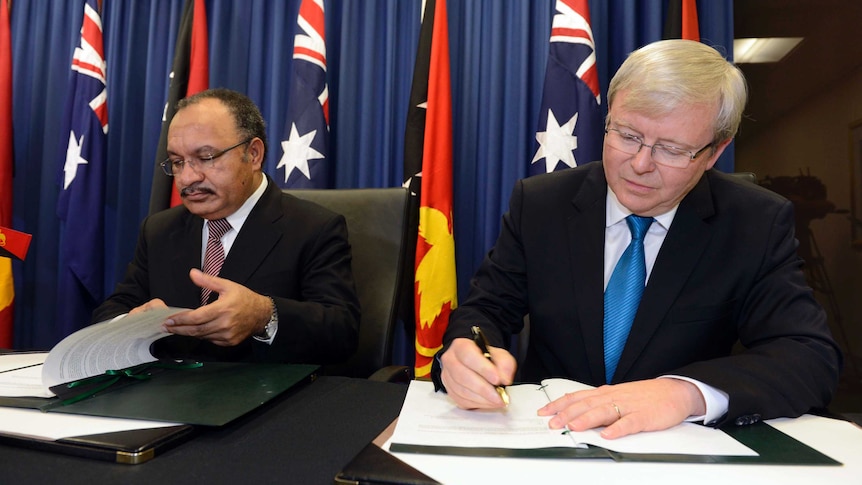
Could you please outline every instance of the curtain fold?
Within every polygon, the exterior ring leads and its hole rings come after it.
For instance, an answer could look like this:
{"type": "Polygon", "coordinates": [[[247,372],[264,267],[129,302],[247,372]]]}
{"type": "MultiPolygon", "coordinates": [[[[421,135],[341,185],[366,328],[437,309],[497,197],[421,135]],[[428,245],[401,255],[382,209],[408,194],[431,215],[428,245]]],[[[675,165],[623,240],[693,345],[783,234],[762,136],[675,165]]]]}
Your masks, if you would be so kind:
{"type": "MultiPolygon", "coordinates": [[[[456,254],[459,294],[462,299],[472,274],[498,235],[500,220],[515,180],[524,177],[535,150],[535,135],[554,0],[448,0],[453,108],[453,168],[456,254]]],[[[58,192],[57,171],[65,156],[65,141],[59,131],[73,49],[80,32],[83,0],[15,0],[12,4],[14,163],[14,229],[34,234],[27,262],[15,264],[16,307],[15,348],[49,348],[62,338],[53,314],[59,255],[59,221],[55,213],[58,192]]],[[[333,188],[399,186],[402,180],[404,130],[420,22],[421,0],[326,0],[327,66],[330,95],[333,188]]],[[[183,0],[122,1],[103,0],[104,45],[108,71],[109,118],[104,287],[108,293],[122,276],[134,250],[138,228],[148,210],[150,185],[157,174],[154,160],[183,0]]],[[[207,0],[211,84],[246,92],[259,106],[267,122],[268,152],[263,168],[272,175],[280,157],[299,0],[207,0]]],[[[603,102],[610,75],[632,49],[661,37],[667,0],[590,0],[603,102]]],[[[728,56],[732,54],[732,0],[698,1],[701,33],[704,42],[723,46],[728,56]]],[[[718,165],[728,172],[733,168],[731,152],[718,165]]]]}

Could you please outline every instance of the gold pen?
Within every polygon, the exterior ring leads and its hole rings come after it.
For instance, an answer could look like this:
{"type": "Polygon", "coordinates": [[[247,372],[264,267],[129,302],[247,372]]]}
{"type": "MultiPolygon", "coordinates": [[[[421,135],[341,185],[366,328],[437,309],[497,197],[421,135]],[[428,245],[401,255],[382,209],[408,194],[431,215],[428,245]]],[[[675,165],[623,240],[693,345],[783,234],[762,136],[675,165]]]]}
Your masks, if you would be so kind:
{"type": "MultiPolygon", "coordinates": [[[[473,340],[487,359],[492,360],[488,349],[489,345],[487,339],[479,326],[472,326],[473,340]]],[[[507,407],[510,402],[509,396],[504,387],[502,386],[496,386],[496,390],[507,407]]]]}

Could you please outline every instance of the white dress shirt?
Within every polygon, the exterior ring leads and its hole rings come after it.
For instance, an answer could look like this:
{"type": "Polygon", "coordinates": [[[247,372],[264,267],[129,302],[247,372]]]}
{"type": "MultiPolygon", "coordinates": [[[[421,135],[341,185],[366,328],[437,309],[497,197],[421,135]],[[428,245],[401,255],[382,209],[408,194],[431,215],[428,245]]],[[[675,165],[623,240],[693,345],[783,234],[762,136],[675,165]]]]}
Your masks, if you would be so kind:
{"type": "MultiPolygon", "coordinates": [[[[239,232],[244,224],[252,209],[262,196],[268,185],[268,181],[266,176],[264,176],[258,188],[254,191],[237,211],[225,218],[231,224],[231,229],[224,234],[220,240],[224,249],[225,258],[226,258],[239,232]]],[[[209,220],[205,220],[202,232],[202,256],[201,267],[203,267],[209,231],[209,220]]],[[[277,324],[273,329],[271,336],[267,339],[254,336],[255,339],[266,343],[271,344],[274,339],[278,329],[277,324]]]]}
{"type": "MultiPolygon", "coordinates": [[[[626,217],[632,213],[620,203],[612,190],[608,186],[608,195],[606,201],[606,221],[604,255],[604,285],[606,289],[614,268],[631,240],[631,233],[625,221],[626,217]]],[[[701,416],[690,416],[686,421],[702,421],[707,424],[716,421],[728,411],[729,396],[725,392],[688,377],[672,375],[666,375],[661,378],[675,378],[689,382],[697,386],[704,398],[706,405],[706,414],[701,416]]],[[[669,211],[654,217],[655,221],[649,228],[644,238],[644,244],[647,281],[648,282],[658,253],[672,223],[678,208],[678,204],[669,211]]]]}

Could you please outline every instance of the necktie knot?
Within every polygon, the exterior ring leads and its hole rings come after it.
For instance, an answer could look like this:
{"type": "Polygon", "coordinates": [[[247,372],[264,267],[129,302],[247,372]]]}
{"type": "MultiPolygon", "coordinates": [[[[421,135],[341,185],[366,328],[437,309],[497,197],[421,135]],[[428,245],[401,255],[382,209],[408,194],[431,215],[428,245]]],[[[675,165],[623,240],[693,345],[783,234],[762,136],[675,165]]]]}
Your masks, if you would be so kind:
{"type": "Polygon", "coordinates": [[[632,240],[642,240],[654,219],[651,217],[643,217],[632,214],[626,217],[626,221],[632,236],[632,240]]]}
{"type": "Polygon", "coordinates": [[[232,227],[229,222],[225,219],[217,219],[208,221],[209,239],[219,239],[227,233],[232,227]]]}

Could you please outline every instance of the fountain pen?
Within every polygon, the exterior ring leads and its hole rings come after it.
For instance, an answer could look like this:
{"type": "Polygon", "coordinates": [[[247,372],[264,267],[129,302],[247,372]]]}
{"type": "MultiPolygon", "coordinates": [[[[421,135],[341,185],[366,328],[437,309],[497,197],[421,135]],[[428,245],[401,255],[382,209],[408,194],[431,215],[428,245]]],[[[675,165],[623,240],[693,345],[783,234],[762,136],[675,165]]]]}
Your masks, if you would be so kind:
{"type": "MultiPolygon", "coordinates": [[[[484,334],[479,326],[472,326],[473,340],[487,359],[491,360],[491,356],[488,347],[488,342],[484,334]]],[[[496,390],[507,407],[510,401],[508,394],[503,386],[496,386],[496,390]]]]}

